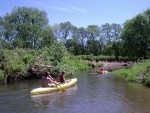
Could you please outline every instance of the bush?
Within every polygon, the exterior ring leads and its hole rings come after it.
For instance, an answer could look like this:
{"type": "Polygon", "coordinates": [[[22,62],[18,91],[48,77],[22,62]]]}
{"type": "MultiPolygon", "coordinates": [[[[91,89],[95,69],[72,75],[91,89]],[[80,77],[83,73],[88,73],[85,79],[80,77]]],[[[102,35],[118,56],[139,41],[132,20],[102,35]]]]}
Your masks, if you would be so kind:
{"type": "Polygon", "coordinates": [[[133,81],[139,81],[141,78],[141,81],[146,81],[146,84],[149,84],[150,82],[150,75],[148,71],[148,74],[147,72],[145,76],[144,72],[145,73],[147,69],[147,67],[149,64],[150,60],[146,60],[143,62],[139,63],[136,65],[130,68],[126,69],[115,70],[114,69],[113,74],[115,74],[126,77],[128,80],[133,81]]]}
{"type": "Polygon", "coordinates": [[[145,83],[150,86],[150,72],[149,70],[146,74],[145,83]]]}
{"type": "Polygon", "coordinates": [[[3,80],[4,78],[4,73],[1,69],[0,71],[0,80],[3,80]]]}

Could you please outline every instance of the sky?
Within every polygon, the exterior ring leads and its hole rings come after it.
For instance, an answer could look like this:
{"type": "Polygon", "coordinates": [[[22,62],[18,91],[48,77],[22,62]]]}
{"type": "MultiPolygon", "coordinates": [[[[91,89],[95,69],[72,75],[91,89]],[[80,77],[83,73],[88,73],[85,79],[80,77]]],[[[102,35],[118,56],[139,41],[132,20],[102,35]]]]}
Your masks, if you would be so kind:
{"type": "Polygon", "coordinates": [[[119,24],[123,24],[126,20],[131,19],[140,13],[141,13],[150,8],[150,0],[0,0],[0,16],[2,16],[2,17],[6,15],[6,13],[11,13],[13,8],[18,7],[30,7],[37,8],[42,11],[45,11],[49,20],[49,24],[52,25],[61,23],[69,21],[71,24],[79,28],[80,27],[85,27],[85,28],[89,25],[96,25],[100,26],[106,23],[112,24],[113,23],[119,24]]]}

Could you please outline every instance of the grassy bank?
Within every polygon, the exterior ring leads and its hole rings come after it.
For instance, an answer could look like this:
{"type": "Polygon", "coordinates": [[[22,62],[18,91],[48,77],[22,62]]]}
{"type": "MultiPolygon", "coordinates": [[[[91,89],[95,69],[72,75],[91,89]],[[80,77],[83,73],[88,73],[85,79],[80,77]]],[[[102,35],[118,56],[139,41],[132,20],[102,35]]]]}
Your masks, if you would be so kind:
{"type": "Polygon", "coordinates": [[[97,61],[95,62],[102,61],[106,61],[110,62],[115,61],[121,61],[125,62],[130,61],[134,61],[134,59],[130,59],[127,57],[118,56],[117,60],[115,56],[107,56],[101,55],[97,56],[89,55],[77,55],[79,56],[74,56],[71,58],[75,59],[79,59],[91,61],[97,61]]]}
{"type": "MultiPolygon", "coordinates": [[[[74,75],[76,71],[82,71],[90,68],[95,67],[95,64],[91,62],[85,61],[78,59],[72,59],[72,55],[68,54],[65,49],[64,50],[62,46],[60,51],[59,49],[59,52],[54,52],[56,51],[55,48],[57,49],[59,48],[56,46],[54,47],[56,48],[52,47],[52,49],[48,48],[44,48],[40,50],[25,50],[21,49],[9,50],[0,50],[0,81],[3,82],[5,78],[5,76],[9,73],[11,77],[16,79],[21,76],[23,78],[35,78],[36,76],[37,75],[32,75],[28,73],[28,69],[33,67],[34,69],[34,66],[38,67],[37,73],[43,72],[49,70],[47,67],[43,67],[43,65],[47,65],[49,66],[53,65],[53,68],[50,68],[50,69],[52,73],[56,73],[57,76],[62,70],[66,72],[66,76],[70,76],[74,75]]],[[[58,46],[60,46],[59,44],[58,46]]]]}
{"type": "Polygon", "coordinates": [[[114,70],[112,73],[118,76],[123,77],[130,81],[135,81],[142,82],[148,85],[150,85],[150,71],[147,66],[149,66],[150,64],[150,59],[146,60],[142,61],[144,62],[137,63],[137,65],[133,66],[134,67],[124,69],[114,70]]]}

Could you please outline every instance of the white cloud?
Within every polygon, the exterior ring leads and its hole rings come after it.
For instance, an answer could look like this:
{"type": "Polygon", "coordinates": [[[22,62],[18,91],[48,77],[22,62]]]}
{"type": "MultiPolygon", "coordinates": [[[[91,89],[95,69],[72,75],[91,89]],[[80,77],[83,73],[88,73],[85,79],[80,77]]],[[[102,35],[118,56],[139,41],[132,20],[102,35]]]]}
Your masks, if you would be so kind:
{"type": "Polygon", "coordinates": [[[83,9],[77,8],[75,8],[76,10],[84,13],[87,13],[87,11],[83,9]]]}
{"type": "Polygon", "coordinates": [[[76,12],[83,13],[87,13],[87,10],[80,8],[77,7],[69,4],[70,5],[66,4],[62,4],[61,2],[61,4],[53,3],[56,5],[53,5],[49,3],[38,1],[34,2],[32,1],[28,1],[28,3],[39,7],[44,7],[42,8],[46,9],[44,8],[53,10],[57,11],[66,12],[76,12]]]}
{"type": "Polygon", "coordinates": [[[71,9],[76,12],[84,13],[88,13],[87,10],[80,8],[79,7],[68,4],[67,7],[71,9]]]}
{"type": "Polygon", "coordinates": [[[77,12],[82,13],[86,13],[88,12],[84,9],[79,8],[74,6],[68,5],[64,5],[63,7],[55,6],[49,6],[49,8],[50,8],[57,11],[68,12],[77,12]]]}
{"type": "Polygon", "coordinates": [[[50,9],[58,11],[67,12],[72,12],[74,11],[68,8],[55,6],[49,6],[50,9]]]}

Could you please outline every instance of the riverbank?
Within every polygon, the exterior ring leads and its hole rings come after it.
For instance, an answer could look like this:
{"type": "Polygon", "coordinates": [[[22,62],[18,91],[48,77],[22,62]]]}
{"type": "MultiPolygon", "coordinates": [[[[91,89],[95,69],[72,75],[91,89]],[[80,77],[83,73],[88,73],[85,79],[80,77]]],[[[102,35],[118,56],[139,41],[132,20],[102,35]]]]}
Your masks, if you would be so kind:
{"type": "Polygon", "coordinates": [[[137,64],[134,62],[109,62],[99,61],[98,63],[103,65],[104,69],[108,71],[110,71],[118,69],[126,68],[131,67],[137,64]]]}
{"type": "Polygon", "coordinates": [[[128,69],[123,69],[123,68],[118,70],[114,70],[113,73],[113,74],[118,75],[117,78],[118,76],[125,77],[127,80],[131,81],[140,82],[145,84],[149,86],[150,86],[150,66],[149,62],[150,64],[150,59],[146,59],[148,60],[144,60],[140,62],[136,63],[131,63],[131,65],[132,67],[128,69]]]}

